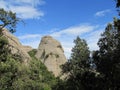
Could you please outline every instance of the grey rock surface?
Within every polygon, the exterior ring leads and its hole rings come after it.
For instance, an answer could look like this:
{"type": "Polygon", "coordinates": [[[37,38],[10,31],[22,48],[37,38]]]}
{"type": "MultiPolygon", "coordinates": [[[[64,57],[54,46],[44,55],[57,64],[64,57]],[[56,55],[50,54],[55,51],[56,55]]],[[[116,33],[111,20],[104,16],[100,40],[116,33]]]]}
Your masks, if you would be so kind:
{"type": "Polygon", "coordinates": [[[67,61],[65,55],[64,56],[64,51],[60,43],[61,42],[59,42],[50,36],[44,36],[43,38],[42,36],[41,42],[40,42],[36,56],[36,57],[42,61],[48,69],[49,71],[54,72],[52,73],[56,76],[59,76],[61,71],[61,70],[60,66],[66,62],[67,61]]]}
{"type": "MultiPolygon", "coordinates": [[[[27,52],[29,51],[25,49],[27,48],[26,47],[22,45],[19,41],[17,37],[16,37],[7,30],[5,28],[3,31],[3,35],[7,38],[9,43],[9,47],[11,50],[12,54],[16,54],[20,56],[22,61],[23,61],[23,63],[27,65],[28,63],[31,59],[27,52]]],[[[30,48],[29,49],[30,51],[30,48]]]]}

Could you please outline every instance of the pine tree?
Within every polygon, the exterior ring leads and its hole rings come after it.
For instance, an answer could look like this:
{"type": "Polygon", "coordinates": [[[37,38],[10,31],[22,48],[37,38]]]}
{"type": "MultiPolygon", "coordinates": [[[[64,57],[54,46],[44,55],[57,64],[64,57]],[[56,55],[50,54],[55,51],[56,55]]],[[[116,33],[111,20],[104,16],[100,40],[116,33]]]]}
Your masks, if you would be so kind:
{"type": "Polygon", "coordinates": [[[90,66],[89,59],[90,61],[90,53],[89,49],[85,40],[81,39],[78,37],[74,40],[75,45],[72,50],[72,53],[70,58],[68,62],[62,66],[63,73],[69,74],[68,75],[68,77],[66,81],[67,85],[66,86],[67,89],[65,90],[74,90],[72,89],[77,90],[85,90],[82,88],[85,88],[85,83],[83,79],[85,74],[85,73],[89,72],[90,66]]]}
{"type": "Polygon", "coordinates": [[[102,36],[99,41],[98,44],[100,48],[99,50],[95,52],[93,56],[97,69],[98,72],[100,72],[100,74],[103,78],[103,81],[104,85],[103,90],[119,90],[120,88],[120,83],[119,85],[120,81],[120,55],[119,57],[120,53],[120,20],[115,18],[114,17],[114,22],[107,25],[107,26],[104,33],[103,32],[102,36]]]}

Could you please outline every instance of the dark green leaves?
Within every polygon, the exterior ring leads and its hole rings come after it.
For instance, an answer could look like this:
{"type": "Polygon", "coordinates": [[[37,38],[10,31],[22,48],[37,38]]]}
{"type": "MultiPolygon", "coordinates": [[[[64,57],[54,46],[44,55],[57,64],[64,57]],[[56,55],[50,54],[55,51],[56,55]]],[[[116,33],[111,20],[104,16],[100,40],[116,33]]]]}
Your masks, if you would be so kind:
{"type": "Polygon", "coordinates": [[[16,25],[17,23],[20,19],[16,17],[16,13],[14,13],[11,11],[5,11],[4,9],[0,9],[0,33],[2,29],[6,27],[11,33],[13,33],[17,30],[14,29],[16,29],[16,25]]]}
{"type": "Polygon", "coordinates": [[[118,90],[120,85],[119,86],[120,80],[120,55],[119,57],[120,53],[120,23],[119,25],[120,20],[115,18],[114,19],[113,23],[107,25],[107,26],[104,33],[102,35],[98,43],[98,44],[100,48],[99,50],[94,53],[93,58],[97,68],[96,69],[100,74],[100,76],[103,76],[102,81],[103,81],[105,85],[104,88],[103,86],[104,90],[108,89],[113,90],[118,90]]]}

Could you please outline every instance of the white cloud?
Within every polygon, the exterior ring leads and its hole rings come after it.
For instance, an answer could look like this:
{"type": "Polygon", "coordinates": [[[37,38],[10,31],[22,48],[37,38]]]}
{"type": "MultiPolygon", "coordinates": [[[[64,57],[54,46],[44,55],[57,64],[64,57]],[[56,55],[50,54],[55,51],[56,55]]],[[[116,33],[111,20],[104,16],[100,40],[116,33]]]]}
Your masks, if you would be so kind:
{"type": "Polygon", "coordinates": [[[36,39],[34,40],[35,39],[31,40],[21,41],[23,45],[30,46],[33,48],[36,48],[34,49],[38,48],[39,44],[41,39],[36,39]]]}
{"type": "MultiPolygon", "coordinates": [[[[81,25],[69,27],[65,29],[60,30],[59,32],[55,31],[50,34],[47,34],[52,36],[56,39],[62,44],[64,51],[65,54],[68,59],[70,56],[72,47],[74,47],[74,42],[73,44],[74,38],[75,40],[77,36],[80,36],[80,38],[85,39],[87,41],[88,45],[89,46],[91,51],[93,50],[97,50],[98,48],[97,43],[100,37],[100,35],[103,31],[104,30],[104,26],[100,27],[102,26],[95,25],[85,24],[81,24],[81,25]]],[[[43,36],[45,35],[37,34],[26,34],[28,35],[19,36],[19,38],[22,43],[22,44],[32,46],[33,48],[37,48],[40,42],[42,36],[43,36]]]]}
{"type": "Polygon", "coordinates": [[[104,30],[104,28],[99,28],[101,29],[98,29],[94,31],[93,31],[88,34],[82,37],[87,41],[87,42],[90,50],[93,51],[94,50],[98,50],[99,47],[98,47],[97,43],[101,35],[101,34],[104,30]]]}
{"type": "Polygon", "coordinates": [[[111,12],[111,10],[110,9],[106,9],[106,10],[96,12],[95,16],[100,16],[98,17],[102,16],[105,16],[106,14],[111,12]]]}
{"type": "Polygon", "coordinates": [[[95,25],[85,24],[81,24],[81,25],[69,27],[66,29],[60,30],[59,32],[55,32],[51,34],[53,37],[60,41],[62,45],[65,52],[66,57],[69,58],[70,56],[72,47],[74,47],[74,42],[73,44],[74,38],[75,40],[77,36],[81,36],[79,37],[86,40],[91,51],[93,50],[97,50],[98,48],[97,43],[100,37],[100,35],[103,31],[104,30],[103,28],[104,26],[95,25]]]}
{"type": "Polygon", "coordinates": [[[21,40],[29,39],[33,38],[31,39],[36,38],[40,38],[42,36],[39,34],[26,34],[28,35],[19,36],[17,37],[21,40]]]}
{"type": "Polygon", "coordinates": [[[63,35],[74,35],[74,36],[83,34],[84,33],[89,32],[95,28],[96,28],[96,26],[92,26],[87,24],[82,24],[84,25],[80,25],[67,28],[59,31],[60,32],[55,32],[50,35],[54,37],[59,37],[63,35]]]}
{"type": "Polygon", "coordinates": [[[41,38],[43,35],[39,34],[25,34],[27,35],[18,36],[18,37],[23,45],[27,45],[33,47],[34,48],[38,48],[38,46],[40,42],[41,38]]]}
{"type": "Polygon", "coordinates": [[[34,6],[41,4],[44,4],[44,1],[42,0],[15,0],[16,3],[21,3],[28,4],[34,6]]]}
{"type": "Polygon", "coordinates": [[[16,6],[11,6],[10,9],[18,14],[18,16],[25,19],[34,18],[39,18],[39,16],[44,16],[44,13],[37,10],[36,9],[29,6],[18,6],[14,7],[16,6]]]}
{"type": "Polygon", "coordinates": [[[8,9],[7,8],[7,6],[6,8],[7,4],[7,3],[2,0],[0,0],[0,8],[8,9]]]}
{"type": "Polygon", "coordinates": [[[44,0],[10,0],[8,1],[4,0],[0,0],[1,6],[0,4],[0,8],[4,8],[6,10],[10,10],[16,13],[17,13],[18,17],[25,19],[38,18],[42,17],[43,15],[44,17],[44,13],[40,10],[39,11],[37,7],[45,2],[42,1],[44,0]]]}
{"type": "Polygon", "coordinates": [[[73,40],[74,39],[76,38],[70,38],[71,40],[65,42],[65,40],[60,40],[58,39],[61,43],[63,47],[64,51],[66,57],[69,58],[71,53],[71,51],[74,45],[73,40]]]}

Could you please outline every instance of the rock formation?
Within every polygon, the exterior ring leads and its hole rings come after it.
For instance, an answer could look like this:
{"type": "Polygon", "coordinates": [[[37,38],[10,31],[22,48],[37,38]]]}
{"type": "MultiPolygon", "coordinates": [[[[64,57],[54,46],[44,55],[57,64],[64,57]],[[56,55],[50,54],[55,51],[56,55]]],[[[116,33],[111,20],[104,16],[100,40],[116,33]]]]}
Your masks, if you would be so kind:
{"type": "Polygon", "coordinates": [[[27,52],[31,51],[33,48],[29,46],[23,46],[23,49],[27,52]]]}
{"type": "Polygon", "coordinates": [[[16,54],[20,56],[22,61],[23,61],[24,64],[28,64],[29,60],[31,59],[27,52],[28,51],[31,49],[29,47],[29,50],[19,42],[18,38],[17,38],[7,30],[5,28],[3,31],[3,35],[8,39],[10,47],[12,54],[16,54]],[[27,50],[26,51],[26,49],[27,49],[27,50]]]}
{"type": "Polygon", "coordinates": [[[60,66],[61,65],[65,63],[66,61],[66,57],[65,57],[63,49],[61,45],[58,41],[54,39],[50,36],[44,36],[41,40],[41,42],[40,42],[36,56],[38,59],[39,59],[45,64],[49,71],[53,72],[54,75],[57,76],[59,75],[61,71],[60,66]]]}
{"type": "MultiPolygon", "coordinates": [[[[50,36],[44,36],[41,40],[41,42],[38,48],[36,55],[36,57],[42,61],[44,63],[48,70],[49,71],[54,72],[52,73],[56,76],[59,76],[61,71],[60,66],[61,65],[65,63],[67,61],[65,55],[64,56],[64,51],[61,45],[58,41],[54,39],[50,36]]],[[[12,54],[16,54],[20,56],[20,58],[26,66],[28,63],[31,59],[31,58],[28,53],[28,52],[32,50],[32,47],[28,46],[23,46],[19,41],[17,37],[16,37],[7,30],[5,28],[3,31],[3,35],[8,39],[9,43],[9,47],[11,50],[12,54]]]]}

